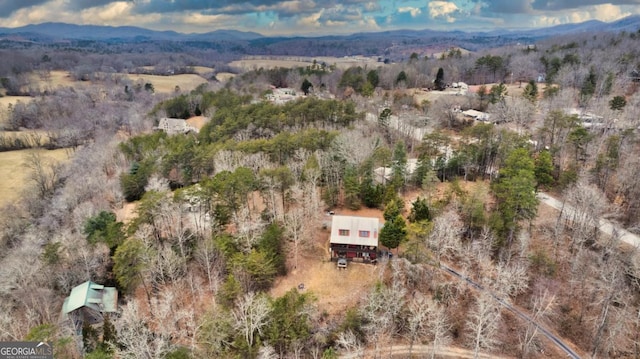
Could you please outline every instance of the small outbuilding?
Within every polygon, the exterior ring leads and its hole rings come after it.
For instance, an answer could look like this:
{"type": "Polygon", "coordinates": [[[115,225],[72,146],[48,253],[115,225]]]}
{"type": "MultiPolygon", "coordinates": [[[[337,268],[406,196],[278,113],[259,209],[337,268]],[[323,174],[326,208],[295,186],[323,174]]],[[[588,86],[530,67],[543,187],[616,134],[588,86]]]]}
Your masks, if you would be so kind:
{"type": "Polygon", "coordinates": [[[379,227],[379,219],[377,218],[352,216],[334,215],[332,219],[330,242],[330,252],[332,261],[340,258],[344,258],[348,260],[356,260],[364,262],[369,262],[375,260],[377,256],[379,227]]]}

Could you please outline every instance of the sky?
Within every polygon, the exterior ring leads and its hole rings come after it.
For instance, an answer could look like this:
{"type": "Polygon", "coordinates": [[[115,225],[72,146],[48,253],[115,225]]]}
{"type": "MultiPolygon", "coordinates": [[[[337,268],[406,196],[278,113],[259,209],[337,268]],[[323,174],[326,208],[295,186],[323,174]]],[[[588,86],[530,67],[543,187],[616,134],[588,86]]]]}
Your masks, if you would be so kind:
{"type": "Polygon", "coordinates": [[[119,26],[136,26],[156,30],[172,30],[183,33],[201,33],[222,29],[259,32],[264,35],[304,36],[341,34],[402,29],[464,30],[472,31],[481,30],[536,28],[591,20],[614,21],[630,15],[640,14],[640,0],[619,0],[615,1],[591,0],[244,0],[0,0],[0,27],[15,27],[46,22],[119,26]]]}

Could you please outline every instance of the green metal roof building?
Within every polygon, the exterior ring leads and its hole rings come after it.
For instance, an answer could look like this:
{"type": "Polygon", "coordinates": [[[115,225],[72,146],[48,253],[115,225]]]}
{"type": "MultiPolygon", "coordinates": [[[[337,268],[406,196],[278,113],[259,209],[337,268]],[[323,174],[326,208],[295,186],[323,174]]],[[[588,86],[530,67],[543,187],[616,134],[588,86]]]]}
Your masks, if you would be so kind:
{"type": "Polygon", "coordinates": [[[107,287],[90,281],[86,281],[72,289],[70,294],[65,300],[62,307],[62,317],[70,319],[77,330],[81,331],[84,323],[86,322],[91,325],[103,322],[103,313],[113,313],[117,312],[117,300],[118,294],[116,288],[112,287],[107,287]]]}

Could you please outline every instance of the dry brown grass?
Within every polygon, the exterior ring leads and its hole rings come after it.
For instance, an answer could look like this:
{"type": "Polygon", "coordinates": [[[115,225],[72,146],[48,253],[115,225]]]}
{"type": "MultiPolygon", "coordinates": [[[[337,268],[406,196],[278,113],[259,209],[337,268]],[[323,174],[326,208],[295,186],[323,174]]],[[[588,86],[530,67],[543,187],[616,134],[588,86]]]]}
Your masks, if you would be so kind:
{"type": "Polygon", "coordinates": [[[247,70],[251,70],[261,68],[269,69],[279,67],[287,68],[304,67],[312,65],[314,60],[319,64],[323,62],[330,66],[334,65],[338,68],[344,69],[355,66],[370,67],[384,66],[384,64],[377,61],[377,58],[353,57],[284,57],[272,57],[268,59],[247,58],[231,62],[231,66],[247,70]]]}
{"type": "Polygon", "coordinates": [[[209,119],[203,116],[196,116],[188,119],[186,121],[189,125],[194,127],[198,129],[199,130],[207,123],[209,119]]]}
{"type": "MultiPolygon", "coordinates": [[[[139,74],[122,74],[134,82],[140,81],[144,83],[149,83],[153,84],[155,91],[162,93],[171,93],[175,91],[176,86],[179,86],[182,91],[190,91],[202,84],[208,81],[199,75],[214,71],[208,67],[197,66],[193,69],[199,74],[183,74],[166,76],[139,74]]],[[[38,73],[33,73],[30,78],[31,85],[41,89],[53,89],[59,87],[73,87],[90,85],[92,82],[75,81],[68,71],[52,71],[46,76],[42,76],[38,73]]],[[[6,102],[17,101],[23,97],[15,97],[7,96],[0,99],[0,106],[6,102]]]]}
{"type": "Polygon", "coordinates": [[[314,240],[304,252],[299,255],[297,268],[293,268],[293,255],[289,255],[289,272],[284,278],[279,276],[269,294],[275,297],[283,296],[286,292],[303,284],[303,291],[311,291],[316,298],[319,310],[332,315],[338,315],[354,305],[365,296],[373,285],[379,278],[379,266],[369,264],[350,262],[346,270],[339,270],[335,262],[331,262],[328,251],[330,230],[319,230],[315,232],[314,240]]]}
{"type": "Polygon", "coordinates": [[[40,147],[48,144],[50,139],[48,135],[45,131],[37,130],[23,130],[21,131],[0,131],[0,139],[12,139],[10,140],[20,139],[31,147],[40,147]]]}
{"type": "Polygon", "coordinates": [[[202,75],[209,73],[211,73],[215,71],[215,69],[210,67],[198,66],[194,66],[192,67],[197,74],[202,75]]]}
{"type": "Polygon", "coordinates": [[[30,153],[37,152],[41,154],[46,160],[56,161],[61,162],[69,159],[69,151],[65,149],[49,150],[33,149],[25,150],[0,152],[0,206],[10,203],[19,199],[23,190],[29,185],[29,171],[25,166],[25,160],[30,153]]]}
{"type": "Polygon", "coordinates": [[[236,76],[235,74],[227,72],[221,72],[216,74],[216,78],[221,82],[225,82],[231,79],[236,76]]]}
{"type": "Polygon", "coordinates": [[[13,105],[20,101],[24,102],[28,102],[32,100],[32,98],[28,96],[3,96],[5,97],[0,97],[0,104],[3,108],[7,108],[10,104],[13,105]]]}
{"type": "Polygon", "coordinates": [[[174,93],[177,85],[181,91],[189,91],[193,90],[200,85],[207,83],[207,80],[198,75],[192,74],[185,74],[165,76],[138,74],[129,74],[128,76],[133,82],[141,81],[145,83],[150,83],[154,86],[154,90],[159,93],[174,93]]]}

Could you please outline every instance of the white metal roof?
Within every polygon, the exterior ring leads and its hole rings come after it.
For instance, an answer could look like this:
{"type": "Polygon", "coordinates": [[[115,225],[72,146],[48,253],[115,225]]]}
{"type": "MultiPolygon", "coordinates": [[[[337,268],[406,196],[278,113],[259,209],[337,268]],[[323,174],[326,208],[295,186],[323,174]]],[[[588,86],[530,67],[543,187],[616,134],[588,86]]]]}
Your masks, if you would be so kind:
{"type": "Polygon", "coordinates": [[[379,218],[348,216],[334,215],[332,221],[330,243],[359,245],[372,246],[378,246],[379,224],[379,218]],[[360,237],[360,231],[369,231],[369,237],[360,237]],[[339,235],[341,229],[344,230],[349,230],[349,235],[339,235]]]}

